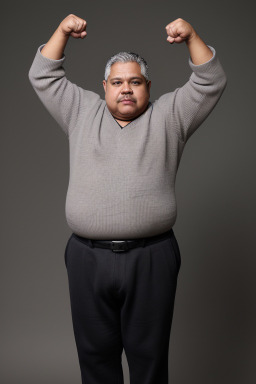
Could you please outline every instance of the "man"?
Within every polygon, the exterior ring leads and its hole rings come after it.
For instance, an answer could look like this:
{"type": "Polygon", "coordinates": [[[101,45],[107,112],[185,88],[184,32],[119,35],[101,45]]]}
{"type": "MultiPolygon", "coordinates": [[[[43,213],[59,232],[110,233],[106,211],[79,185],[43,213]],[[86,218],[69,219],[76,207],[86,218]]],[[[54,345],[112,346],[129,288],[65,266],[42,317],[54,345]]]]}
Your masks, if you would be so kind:
{"type": "Polygon", "coordinates": [[[123,383],[121,356],[124,348],[129,366],[131,384],[168,384],[168,350],[177,281],[181,260],[179,246],[172,228],[176,220],[175,179],[181,156],[186,142],[214,108],[226,87],[227,79],[214,48],[205,44],[190,24],[179,18],[166,26],[167,40],[170,44],[185,42],[189,50],[189,64],[193,72],[184,86],[162,96],[152,104],[149,100],[151,84],[146,61],[137,54],[130,52],[121,52],[109,59],[106,66],[104,79],[105,101],[95,93],[81,88],[67,80],[62,64],[65,60],[64,49],[69,37],[82,38],[86,36],[86,21],[72,14],[64,19],[48,42],[39,47],[29,72],[29,79],[40,100],[59,124],[69,139],[70,157],[70,177],[66,203],[66,214],[67,222],[73,232],[68,241],[65,251],[65,263],[68,275],[73,325],[83,384],[104,384],[123,383]]]}

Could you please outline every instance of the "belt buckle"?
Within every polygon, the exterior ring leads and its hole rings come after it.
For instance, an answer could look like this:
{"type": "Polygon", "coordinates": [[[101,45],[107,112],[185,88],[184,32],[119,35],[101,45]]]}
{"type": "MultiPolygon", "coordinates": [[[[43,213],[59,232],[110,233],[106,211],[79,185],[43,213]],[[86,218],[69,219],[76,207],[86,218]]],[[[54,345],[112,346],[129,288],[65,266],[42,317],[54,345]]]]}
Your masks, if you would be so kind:
{"type": "Polygon", "coordinates": [[[114,252],[121,252],[125,251],[129,249],[128,246],[127,242],[125,241],[111,241],[111,250],[114,252]]]}

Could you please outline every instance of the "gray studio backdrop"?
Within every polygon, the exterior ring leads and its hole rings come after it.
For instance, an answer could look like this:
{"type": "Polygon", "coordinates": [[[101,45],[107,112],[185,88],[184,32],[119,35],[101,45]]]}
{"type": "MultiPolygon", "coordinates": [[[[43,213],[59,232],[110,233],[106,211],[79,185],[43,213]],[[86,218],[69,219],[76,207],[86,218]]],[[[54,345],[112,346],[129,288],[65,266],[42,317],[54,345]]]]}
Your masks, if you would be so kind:
{"type": "MultiPolygon", "coordinates": [[[[44,1],[5,2],[2,8],[1,37],[1,203],[1,240],[0,383],[7,384],[81,384],[78,361],[72,326],[67,277],[64,261],[64,250],[71,231],[65,220],[65,201],[69,175],[69,156],[68,141],[61,129],[43,106],[29,83],[28,72],[39,45],[47,42],[59,24],[68,14],[73,13],[87,20],[87,37],[83,40],[70,38],[65,51],[65,69],[69,80],[104,97],[102,82],[107,58],[123,49],[138,52],[148,61],[152,84],[150,101],[183,85],[192,73],[188,64],[188,50],[185,43],[171,45],[166,40],[165,25],[180,17],[191,23],[205,42],[215,48],[227,75],[228,85],[220,101],[210,115],[189,140],[183,153],[176,180],[176,189],[178,214],[174,229],[181,251],[182,264],[179,276],[169,350],[169,362],[170,384],[250,384],[256,382],[255,361],[256,350],[255,269],[256,265],[255,248],[255,140],[255,37],[254,6],[249,1],[228,3],[218,0],[207,2],[203,0],[177,2],[169,1],[44,1]]],[[[123,352],[124,383],[129,384],[129,372],[126,358],[123,352]]]]}

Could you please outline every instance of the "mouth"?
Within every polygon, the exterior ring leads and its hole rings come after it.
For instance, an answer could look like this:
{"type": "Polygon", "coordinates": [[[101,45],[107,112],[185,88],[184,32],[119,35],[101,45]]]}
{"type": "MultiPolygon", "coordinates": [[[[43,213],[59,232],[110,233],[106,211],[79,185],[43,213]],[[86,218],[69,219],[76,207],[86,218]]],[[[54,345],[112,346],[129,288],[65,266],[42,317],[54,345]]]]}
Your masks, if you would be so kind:
{"type": "Polygon", "coordinates": [[[135,102],[133,100],[129,99],[128,99],[121,100],[122,103],[127,104],[132,104],[135,102]]]}

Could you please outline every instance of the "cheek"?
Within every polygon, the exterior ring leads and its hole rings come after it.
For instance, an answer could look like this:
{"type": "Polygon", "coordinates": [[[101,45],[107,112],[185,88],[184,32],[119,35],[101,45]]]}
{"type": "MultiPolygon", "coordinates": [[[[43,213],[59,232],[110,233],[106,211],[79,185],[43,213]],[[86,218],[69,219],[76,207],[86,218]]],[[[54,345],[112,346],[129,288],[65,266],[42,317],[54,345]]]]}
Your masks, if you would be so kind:
{"type": "Polygon", "coordinates": [[[113,103],[115,103],[118,98],[118,96],[117,92],[109,92],[108,95],[108,100],[113,103]]]}
{"type": "Polygon", "coordinates": [[[140,92],[137,96],[137,99],[140,104],[142,104],[146,102],[148,95],[143,91],[144,92],[140,92]]]}

